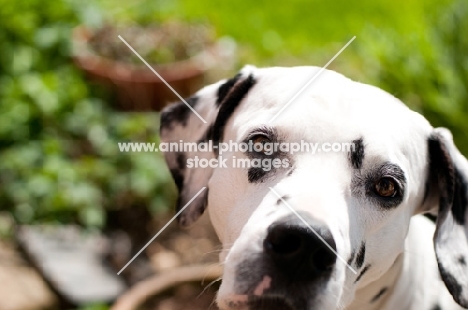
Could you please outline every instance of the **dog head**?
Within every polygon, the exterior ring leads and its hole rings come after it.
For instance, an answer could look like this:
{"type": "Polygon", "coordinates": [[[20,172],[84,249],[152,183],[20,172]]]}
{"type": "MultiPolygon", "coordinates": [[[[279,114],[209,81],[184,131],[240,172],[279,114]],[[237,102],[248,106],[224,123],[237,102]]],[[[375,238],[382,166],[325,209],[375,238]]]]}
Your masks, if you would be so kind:
{"type": "Polygon", "coordinates": [[[197,115],[182,102],[166,108],[161,115],[161,139],[163,143],[231,144],[229,148],[204,151],[196,148],[167,152],[165,156],[179,190],[178,210],[185,207],[178,220],[182,226],[189,226],[207,209],[224,250],[219,259],[225,264],[223,280],[218,296],[218,305],[224,309],[341,309],[351,303],[356,291],[389,272],[402,253],[412,216],[420,213],[431,212],[438,214],[434,243],[440,275],[453,297],[460,305],[468,307],[468,226],[467,203],[468,161],[457,150],[447,130],[434,128],[420,115],[410,110],[396,98],[377,88],[352,81],[333,71],[324,70],[308,88],[300,89],[321,69],[316,67],[271,68],[259,69],[249,65],[233,78],[205,87],[187,101],[197,115]],[[244,149],[235,147],[235,143],[260,147],[244,149]],[[293,144],[302,146],[300,151],[292,152],[293,144]]]}

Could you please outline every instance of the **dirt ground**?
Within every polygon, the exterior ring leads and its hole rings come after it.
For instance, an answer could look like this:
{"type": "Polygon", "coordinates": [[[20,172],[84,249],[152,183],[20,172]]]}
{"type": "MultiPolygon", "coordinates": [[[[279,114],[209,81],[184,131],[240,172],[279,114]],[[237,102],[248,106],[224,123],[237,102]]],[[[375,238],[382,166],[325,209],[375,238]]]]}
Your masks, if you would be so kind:
{"type": "MultiPolygon", "coordinates": [[[[205,214],[194,226],[186,230],[180,229],[176,223],[171,224],[165,231],[148,246],[146,253],[149,259],[151,267],[155,273],[153,277],[182,266],[204,265],[218,267],[219,255],[221,247],[207,216],[205,214]]],[[[196,310],[217,310],[214,300],[218,289],[220,281],[205,280],[188,283],[184,283],[149,298],[146,303],[140,309],[157,310],[183,310],[187,309],[196,310]]],[[[166,217],[157,219],[154,227],[163,227],[168,219],[166,217]]]]}
{"type": "MultiPolygon", "coordinates": [[[[157,237],[124,271],[121,275],[129,287],[119,298],[132,295],[137,288],[149,283],[143,296],[136,299],[138,308],[125,307],[121,309],[162,310],[180,310],[184,309],[197,310],[217,310],[214,300],[220,283],[221,270],[219,263],[220,244],[207,216],[205,215],[189,229],[181,229],[175,221],[157,237]],[[198,270],[196,277],[192,277],[190,281],[181,281],[170,277],[175,272],[181,274],[191,268],[198,270]],[[174,281],[176,284],[166,285],[174,281]],[[165,277],[166,281],[159,281],[165,277]]],[[[7,290],[0,290],[0,309],[75,309],[62,295],[47,284],[46,277],[33,267],[30,260],[26,258],[13,239],[8,242],[0,242],[0,278],[10,285],[7,290]],[[26,282],[28,287],[35,287],[31,296],[25,301],[23,287],[26,282]]],[[[122,222],[113,218],[112,233],[105,232],[109,247],[102,251],[107,253],[104,261],[117,273],[173,216],[172,212],[159,216],[152,216],[134,209],[122,215],[122,222]]],[[[116,302],[110,309],[114,309],[116,302]]]]}

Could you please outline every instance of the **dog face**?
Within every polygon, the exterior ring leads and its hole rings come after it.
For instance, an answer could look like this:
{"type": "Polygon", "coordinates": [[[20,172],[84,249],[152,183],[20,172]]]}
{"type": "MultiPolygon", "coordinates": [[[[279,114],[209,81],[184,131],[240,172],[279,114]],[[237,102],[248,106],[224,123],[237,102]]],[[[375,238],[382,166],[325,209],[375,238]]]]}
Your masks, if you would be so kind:
{"type": "Polygon", "coordinates": [[[466,192],[468,163],[455,147],[447,130],[434,128],[420,115],[410,110],[394,97],[377,88],[352,81],[337,73],[325,70],[311,85],[295,97],[299,91],[321,68],[308,67],[259,69],[248,66],[232,79],[207,86],[187,101],[207,121],[206,125],[181,102],[171,106],[161,114],[161,141],[166,142],[226,143],[233,142],[264,146],[257,149],[240,150],[234,147],[224,150],[216,149],[212,152],[189,151],[167,152],[165,156],[180,192],[178,208],[185,206],[202,187],[207,187],[180,215],[179,224],[189,226],[207,209],[224,249],[219,259],[225,264],[223,280],[218,296],[218,304],[223,309],[341,309],[352,303],[356,291],[391,271],[402,254],[412,215],[425,212],[439,213],[434,243],[441,276],[451,294],[460,305],[468,307],[468,227],[466,192]],[[312,141],[317,148],[294,152],[285,148],[266,152],[266,145],[298,144],[312,141]],[[186,161],[195,158],[224,162],[216,167],[195,167],[186,161]],[[264,166],[240,166],[239,160],[260,163],[264,166]],[[338,146],[335,152],[329,150],[331,145],[338,146]],[[291,105],[284,108],[292,97],[291,105]]]}

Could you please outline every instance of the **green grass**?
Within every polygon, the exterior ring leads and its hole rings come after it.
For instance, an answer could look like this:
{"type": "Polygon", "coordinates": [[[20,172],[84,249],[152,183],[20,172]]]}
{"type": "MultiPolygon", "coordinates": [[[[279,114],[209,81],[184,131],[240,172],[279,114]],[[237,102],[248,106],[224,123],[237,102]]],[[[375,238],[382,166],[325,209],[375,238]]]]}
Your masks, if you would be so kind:
{"type": "Polygon", "coordinates": [[[355,44],[359,44],[360,35],[370,27],[381,29],[391,28],[403,35],[415,33],[424,33],[428,26],[426,17],[435,13],[451,0],[406,0],[397,4],[384,0],[364,0],[360,1],[336,0],[332,1],[316,0],[293,0],[286,2],[260,0],[256,1],[240,0],[236,1],[196,0],[173,1],[169,0],[157,1],[144,0],[115,8],[115,2],[110,0],[100,0],[106,10],[107,18],[127,22],[137,19],[146,22],[176,18],[209,22],[214,25],[219,36],[230,36],[243,46],[240,60],[265,65],[282,64],[274,62],[288,62],[288,58],[293,57],[310,61],[310,55],[319,52],[336,50],[353,36],[358,36],[355,44]]]}

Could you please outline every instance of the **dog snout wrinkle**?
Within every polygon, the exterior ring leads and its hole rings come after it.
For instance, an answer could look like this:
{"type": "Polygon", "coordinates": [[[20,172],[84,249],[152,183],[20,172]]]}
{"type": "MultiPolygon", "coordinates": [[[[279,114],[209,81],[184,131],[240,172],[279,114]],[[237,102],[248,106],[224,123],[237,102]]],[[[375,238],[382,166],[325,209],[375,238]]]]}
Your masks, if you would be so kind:
{"type": "MultiPolygon", "coordinates": [[[[273,224],[269,227],[267,236],[264,241],[264,254],[271,260],[278,270],[288,276],[293,280],[313,280],[331,272],[336,262],[336,256],[331,250],[310,228],[303,224],[291,224],[282,222],[273,224]]],[[[323,240],[336,252],[336,245],[331,233],[327,227],[312,227],[323,240]]]]}

